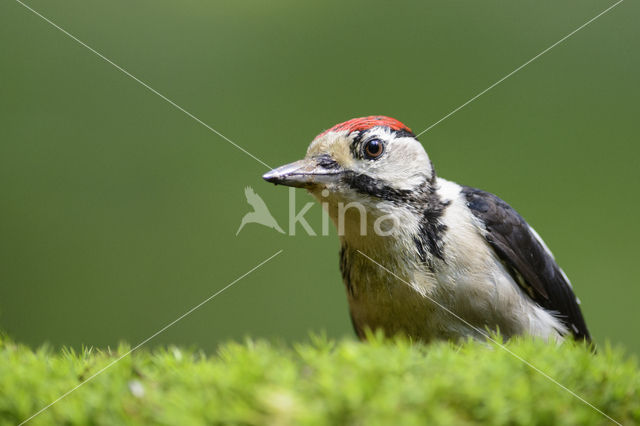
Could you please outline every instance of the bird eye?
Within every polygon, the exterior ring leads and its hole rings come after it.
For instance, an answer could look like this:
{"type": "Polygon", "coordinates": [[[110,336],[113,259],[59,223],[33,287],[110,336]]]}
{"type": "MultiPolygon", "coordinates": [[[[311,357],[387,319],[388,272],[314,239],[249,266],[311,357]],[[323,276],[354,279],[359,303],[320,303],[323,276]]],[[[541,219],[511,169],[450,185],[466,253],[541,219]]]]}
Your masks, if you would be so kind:
{"type": "Polygon", "coordinates": [[[381,156],[384,151],[384,144],[379,139],[373,139],[366,142],[364,146],[364,150],[365,156],[369,159],[375,159],[381,156]]]}

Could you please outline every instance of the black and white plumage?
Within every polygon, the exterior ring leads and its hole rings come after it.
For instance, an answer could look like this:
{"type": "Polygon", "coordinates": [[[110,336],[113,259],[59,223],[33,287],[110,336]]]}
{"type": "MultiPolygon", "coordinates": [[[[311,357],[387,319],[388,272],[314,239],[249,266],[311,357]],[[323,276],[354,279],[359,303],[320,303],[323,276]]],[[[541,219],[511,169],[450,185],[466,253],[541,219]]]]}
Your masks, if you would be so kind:
{"type": "Polygon", "coordinates": [[[544,308],[555,313],[576,339],[590,339],[590,335],[568,278],[555,261],[550,251],[539,236],[514,209],[495,195],[476,189],[466,187],[462,191],[467,200],[467,204],[477,218],[481,219],[486,231],[485,238],[505,265],[515,282],[519,284],[534,301],[544,308]]]}
{"type": "Polygon", "coordinates": [[[375,116],[355,119],[337,125],[317,136],[309,147],[305,159],[271,171],[263,177],[273,183],[305,188],[324,205],[337,227],[341,242],[340,267],[346,288],[352,321],[357,334],[363,338],[365,328],[384,330],[389,335],[402,333],[424,341],[439,339],[482,338],[481,330],[499,330],[504,337],[524,334],[559,340],[569,335],[589,341],[590,336],[569,281],[540,237],[515,210],[495,195],[448,181],[437,176],[428,156],[409,128],[389,117],[375,116]],[[384,266],[383,268],[365,257],[362,253],[384,266]]]}

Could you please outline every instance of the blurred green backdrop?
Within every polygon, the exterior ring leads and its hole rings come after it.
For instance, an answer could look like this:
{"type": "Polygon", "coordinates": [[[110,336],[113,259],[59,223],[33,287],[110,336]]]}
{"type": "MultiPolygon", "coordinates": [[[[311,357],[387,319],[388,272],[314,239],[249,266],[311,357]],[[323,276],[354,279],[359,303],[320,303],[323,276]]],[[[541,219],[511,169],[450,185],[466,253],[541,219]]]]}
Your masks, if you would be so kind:
{"type": "MultiPolygon", "coordinates": [[[[325,330],[329,336],[352,335],[338,264],[338,238],[309,236],[300,228],[294,238],[254,224],[234,236],[243,215],[250,210],[242,190],[249,185],[263,198],[286,230],[288,191],[261,181],[262,166],[12,0],[0,2],[0,327],[19,340],[34,345],[47,341],[55,345],[115,345],[120,339],[136,344],[281,248],[285,252],[155,339],[154,344],[178,343],[211,350],[222,340],[250,335],[291,340],[304,339],[310,330],[325,330]]],[[[274,167],[299,158],[318,131],[355,116],[382,114],[394,116],[419,132],[613,3],[606,1],[421,1],[293,2],[123,1],[28,1],[29,5],[274,167]]],[[[640,6],[628,0],[420,138],[442,177],[495,192],[516,207],[541,233],[572,280],[595,340],[612,340],[640,353],[638,256],[639,160],[638,134],[640,6]]],[[[316,205],[306,217],[320,230],[320,207],[316,205]]],[[[299,191],[298,206],[312,199],[299,191]]]]}

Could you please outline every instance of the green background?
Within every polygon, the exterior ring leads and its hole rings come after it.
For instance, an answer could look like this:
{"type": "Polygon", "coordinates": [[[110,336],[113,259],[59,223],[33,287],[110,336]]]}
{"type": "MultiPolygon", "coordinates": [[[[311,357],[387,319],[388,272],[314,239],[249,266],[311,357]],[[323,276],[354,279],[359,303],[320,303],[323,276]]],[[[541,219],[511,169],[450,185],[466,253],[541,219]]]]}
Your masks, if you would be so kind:
{"type": "MultiPolygon", "coordinates": [[[[251,185],[286,230],[288,191],[261,181],[265,168],[14,1],[0,2],[0,328],[29,345],[113,345],[120,341],[139,342],[280,249],[285,252],[153,340],[152,344],[185,344],[211,350],[222,340],[247,336],[303,340],[310,330],[325,330],[329,336],[352,335],[338,264],[336,235],[309,237],[300,227],[294,238],[254,224],[234,236],[243,215],[250,210],[242,190],[251,185]]],[[[317,2],[95,1],[31,1],[31,6],[273,167],[302,157],[310,140],[324,128],[353,117],[372,114],[392,115],[419,132],[612,4],[604,1],[317,2]]],[[[442,177],[494,192],[512,204],[541,233],[572,280],[592,333],[599,343],[609,339],[640,353],[638,258],[639,224],[638,134],[640,9],[637,2],[626,1],[420,138],[442,177]]],[[[315,205],[306,217],[319,233],[320,206],[315,205]]],[[[299,191],[298,207],[312,199],[299,191]]]]}

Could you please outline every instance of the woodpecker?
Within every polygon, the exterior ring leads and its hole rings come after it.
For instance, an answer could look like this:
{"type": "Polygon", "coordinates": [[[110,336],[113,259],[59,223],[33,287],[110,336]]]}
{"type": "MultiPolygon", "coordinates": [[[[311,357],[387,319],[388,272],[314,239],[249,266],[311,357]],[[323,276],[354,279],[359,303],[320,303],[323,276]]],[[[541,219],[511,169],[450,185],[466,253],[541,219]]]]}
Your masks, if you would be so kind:
{"type": "Polygon", "coordinates": [[[268,182],[305,189],[320,201],[337,227],[341,245],[340,268],[346,289],[352,323],[357,335],[364,339],[366,329],[381,329],[389,336],[403,334],[425,342],[435,340],[485,339],[488,331],[498,331],[506,339],[516,335],[530,335],[560,342],[567,337],[590,342],[591,338],[570,282],[539,235],[511,206],[493,194],[446,180],[436,175],[431,160],[411,129],[396,119],[383,116],[370,116],[350,120],[336,125],[321,133],[311,142],[304,159],[272,170],[262,177],[268,182]]]}

